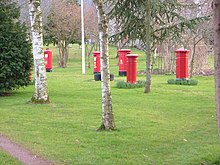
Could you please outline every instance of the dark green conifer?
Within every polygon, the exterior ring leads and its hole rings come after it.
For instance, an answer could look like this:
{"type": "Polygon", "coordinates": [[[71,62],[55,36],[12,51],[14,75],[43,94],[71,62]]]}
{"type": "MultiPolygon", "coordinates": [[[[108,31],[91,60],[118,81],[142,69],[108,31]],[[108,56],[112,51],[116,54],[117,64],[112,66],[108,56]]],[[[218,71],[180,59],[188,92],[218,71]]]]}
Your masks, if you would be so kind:
{"type": "Polygon", "coordinates": [[[9,0],[0,0],[0,93],[8,92],[23,86],[27,86],[30,82],[29,77],[32,61],[31,45],[29,41],[28,42],[27,27],[23,24],[18,21],[19,15],[19,8],[17,8],[15,4],[7,2],[9,0]]]}

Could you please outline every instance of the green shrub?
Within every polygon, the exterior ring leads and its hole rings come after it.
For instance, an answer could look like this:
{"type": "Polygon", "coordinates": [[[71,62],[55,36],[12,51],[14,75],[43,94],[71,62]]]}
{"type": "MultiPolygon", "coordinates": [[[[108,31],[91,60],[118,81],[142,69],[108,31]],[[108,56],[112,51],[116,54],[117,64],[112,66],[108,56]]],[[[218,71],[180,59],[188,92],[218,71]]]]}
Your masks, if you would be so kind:
{"type": "Polygon", "coordinates": [[[129,89],[134,88],[140,88],[144,87],[146,82],[141,80],[139,80],[135,83],[137,84],[126,83],[128,82],[122,81],[117,82],[116,87],[117,85],[117,88],[129,89]]]}
{"type": "Polygon", "coordinates": [[[174,79],[171,79],[167,80],[168,84],[175,84],[176,83],[174,79]]]}
{"type": "Polygon", "coordinates": [[[32,58],[31,45],[27,38],[27,30],[26,26],[18,21],[19,15],[19,10],[14,4],[10,4],[7,0],[2,0],[0,3],[0,23],[1,21],[0,28],[0,92],[10,91],[18,88],[23,86],[27,86],[30,82],[29,77],[30,70],[32,63],[32,58]]]}
{"type": "Polygon", "coordinates": [[[198,81],[196,80],[191,79],[187,80],[186,79],[180,80],[171,79],[167,80],[168,85],[169,84],[184,85],[189,85],[193,86],[194,85],[198,85],[198,81]]]}

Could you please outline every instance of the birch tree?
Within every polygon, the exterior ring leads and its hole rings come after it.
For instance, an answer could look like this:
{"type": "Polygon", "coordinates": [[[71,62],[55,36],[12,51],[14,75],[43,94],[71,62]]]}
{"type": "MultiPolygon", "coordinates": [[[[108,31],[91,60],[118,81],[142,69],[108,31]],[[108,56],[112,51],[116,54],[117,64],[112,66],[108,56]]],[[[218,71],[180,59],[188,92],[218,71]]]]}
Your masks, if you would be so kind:
{"type": "Polygon", "coordinates": [[[29,0],[29,11],[31,26],[32,42],[34,61],[35,81],[35,92],[31,99],[33,103],[41,103],[41,104],[50,102],[49,101],[48,91],[47,82],[46,73],[44,61],[43,46],[42,24],[42,15],[40,7],[41,0],[29,0]]]}
{"type": "Polygon", "coordinates": [[[219,143],[220,141],[220,0],[213,0],[213,13],[214,19],[213,17],[214,29],[214,45],[215,67],[215,85],[216,103],[216,110],[218,122],[219,136],[219,143]]]}
{"type": "Polygon", "coordinates": [[[108,45],[108,19],[106,16],[104,9],[104,4],[103,0],[94,0],[94,2],[96,6],[98,18],[99,41],[100,45],[101,67],[102,95],[102,123],[99,129],[100,130],[113,130],[116,128],[115,125],[113,112],[112,107],[112,98],[110,84],[110,77],[109,64],[108,45]]]}

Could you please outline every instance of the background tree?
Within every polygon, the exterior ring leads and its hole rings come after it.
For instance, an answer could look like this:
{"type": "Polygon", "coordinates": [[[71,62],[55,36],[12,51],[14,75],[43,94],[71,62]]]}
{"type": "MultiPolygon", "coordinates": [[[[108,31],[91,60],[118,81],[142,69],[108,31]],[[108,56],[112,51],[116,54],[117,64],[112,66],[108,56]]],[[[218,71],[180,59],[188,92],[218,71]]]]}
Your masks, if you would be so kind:
{"type": "MultiPolygon", "coordinates": [[[[213,32],[212,19],[202,22],[197,25],[196,25],[194,29],[187,30],[182,36],[182,44],[183,44],[185,48],[189,49],[191,52],[189,58],[189,77],[192,78],[194,72],[195,73],[199,73],[204,69],[208,67],[208,59],[209,55],[208,51],[212,46],[211,44],[210,46],[210,41],[214,39],[211,38],[213,32]]],[[[211,1],[205,0],[199,0],[201,1],[193,2],[190,4],[190,8],[188,7],[183,7],[181,13],[183,15],[187,18],[190,19],[196,17],[207,16],[211,15],[211,1]]]]}
{"type": "MultiPolygon", "coordinates": [[[[19,7],[21,12],[20,17],[20,21],[26,23],[26,25],[30,26],[29,12],[28,7],[29,9],[28,3],[29,5],[29,0],[10,0],[16,3],[19,7]]],[[[46,24],[48,15],[49,15],[51,7],[52,1],[53,0],[41,0],[41,6],[42,14],[43,24],[46,24]]]]}
{"type": "Polygon", "coordinates": [[[29,78],[30,70],[32,64],[32,60],[31,45],[27,38],[27,27],[23,24],[18,21],[19,15],[19,9],[13,3],[9,3],[8,0],[0,0],[0,23],[1,21],[0,30],[0,95],[4,92],[8,92],[12,90],[20,87],[25,86],[30,82],[29,78]]]}
{"type": "Polygon", "coordinates": [[[34,61],[35,81],[35,92],[32,98],[32,102],[35,103],[48,103],[49,101],[48,91],[47,84],[46,72],[44,60],[43,47],[43,36],[42,31],[43,33],[42,26],[42,15],[40,7],[40,0],[29,0],[29,10],[31,26],[32,42],[33,51],[34,61]]]}
{"type": "MultiPolygon", "coordinates": [[[[157,55],[152,57],[151,70],[155,73],[175,73],[175,50],[182,46],[190,50],[189,59],[189,77],[192,78],[193,74],[210,73],[211,69],[208,64],[208,59],[212,51],[212,40],[213,28],[211,19],[209,20],[204,20],[203,22],[199,22],[193,29],[189,29],[182,33],[179,39],[175,40],[168,38],[160,44],[156,45],[157,55]]],[[[189,20],[198,17],[207,16],[211,15],[211,11],[210,6],[211,1],[207,0],[194,1],[190,1],[181,1],[182,6],[179,12],[180,15],[183,16],[189,20]]]]}
{"type": "Polygon", "coordinates": [[[98,22],[97,17],[96,8],[93,2],[87,1],[88,2],[84,3],[84,24],[85,30],[86,48],[86,54],[88,62],[87,61],[89,69],[91,65],[91,59],[92,51],[97,50],[98,50],[98,22]]]}
{"type": "Polygon", "coordinates": [[[199,21],[203,21],[205,18],[201,17],[197,17],[190,19],[190,20],[179,14],[182,6],[177,0],[156,0],[151,3],[150,8],[150,14],[151,18],[150,25],[151,36],[150,45],[148,45],[146,38],[150,38],[145,34],[148,34],[146,30],[147,30],[146,25],[146,17],[148,10],[147,6],[149,2],[146,1],[132,0],[123,1],[119,0],[109,0],[113,8],[111,12],[110,11],[111,18],[117,18],[119,21],[119,26],[121,26],[121,31],[113,36],[115,40],[120,40],[128,35],[130,40],[139,40],[141,44],[139,48],[145,52],[147,61],[146,64],[146,74],[147,78],[145,89],[145,93],[150,92],[151,78],[150,68],[148,60],[152,59],[151,58],[151,54],[148,53],[148,47],[153,51],[156,45],[161,43],[168,38],[171,40],[176,40],[180,39],[183,31],[187,29],[192,29],[199,21]]]}
{"type": "Polygon", "coordinates": [[[146,13],[144,21],[145,21],[145,27],[146,35],[144,39],[143,40],[144,43],[146,43],[146,48],[143,50],[145,50],[146,58],[146,81],[145,88],[144,92],[146,93],[150,92],[151,80],[151,72],[150,74],[151,68],[150,69],[151,63],[151,9],[152,11],[151,6],[151,2],[152,4],[151,0],[147,0],[145,3],[145,7],[146,13]]]}
{"type": "Polygon", "coordinates": [[[59,55],[57,56],[58,62],[58,66],[63,68],[67,67],[68,55],[68,47],[70,43],[79,42],[80,42],[80,32],[81,34],[80,27],[80,6],[75,3],[69,2],[68,3],[62,0],[54,0],[52,3],[51,11],[49,16],[48,18],[48,22],[45,27],[45,38],[50,40],[48,41],[50,42],[52,41],[58,44],[59,50],[59,55]]]}
{"type": "Polygon", "coordinates": [[[108,45],[108,18],[107,18],[105,13],[103,0],[94,0],[95,6],[96,4],[98,19],[99,41],[100,45],[101,65],[101,71],[102,91],[102,123],[99,129],[100,130],[112,130],[116,129],[115,125],[113,112],[112,107],[112,98],[110,84],[110,80],[109,61],[109,57],[108,52],[109,54],[108,45]]]}
{"type": "Polygon", "coordinates": [[[219,143],[220,141],[220,1],[218,0],[213,0],[213,11],[214,19],[213,17],[214,29],[214,40],[215,44],[214,44],[215,62],[215,85],[216,103],[216,111],[218,123],[219,135],[219,143]]]}

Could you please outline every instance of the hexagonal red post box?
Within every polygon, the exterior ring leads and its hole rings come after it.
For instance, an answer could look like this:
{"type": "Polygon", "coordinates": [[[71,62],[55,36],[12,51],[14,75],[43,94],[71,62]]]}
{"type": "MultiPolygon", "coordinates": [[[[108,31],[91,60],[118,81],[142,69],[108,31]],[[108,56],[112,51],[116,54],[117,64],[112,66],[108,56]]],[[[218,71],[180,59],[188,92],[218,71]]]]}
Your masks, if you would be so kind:
{"type": "Polygon", "coordinates": [[[93,52],[94,60],[94,75],[96,73],[100,73],[100,52],[99,51],[95,51],[93,52]]]}
{"type": "Polygon", "coordinates": [[[178,49],[174,52],[176,52],[176,80],[188,79],[188,58],[189,50],[183,48],[179,48],[181,49],[178,49]]]}
{"type": "Polygon", "coordinates": [[[136,82],[137,68],[136,70],[137,66],[137,59],[138,55],[136,54],[128,54],[127,57],[127,83],[130,83],[135,84],[136,82]]]}
{"type": "Polygon", "coordinates": [[[47,47],[45,51],[44,49],[44,58],[46,70],[48,72],[52,72],[52,51],[48,48],[47,47]]]}
{"type": "Polygon", "coordinates": [[[119,72],[119,76],[126,76],[127,74],[127,59],[126,55],[131,53],[131,50],[129,49],[120,49],[119,51],[118,49],[119,59],[118,57],[119,72]]]}

